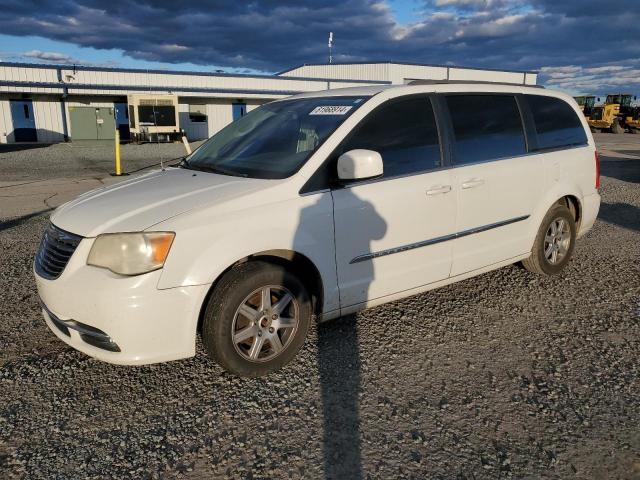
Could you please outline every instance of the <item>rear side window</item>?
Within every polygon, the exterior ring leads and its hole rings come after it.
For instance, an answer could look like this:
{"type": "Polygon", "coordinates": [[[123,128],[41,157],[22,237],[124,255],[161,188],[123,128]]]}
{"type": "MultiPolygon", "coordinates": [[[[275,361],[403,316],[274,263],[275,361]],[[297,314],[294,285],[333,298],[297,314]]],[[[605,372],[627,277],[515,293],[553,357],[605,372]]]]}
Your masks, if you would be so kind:
{"type": "Polygon", "coordinates": [[[441,159],[438,132],[431,102],[428,97],[409,97],[399,100],[393,100],[377,108],[356,127],[352,135],[340,150],[343,153],[353,149],[365,149],[377,151],[383,157],[384,173],[385,178],[412,174],[437,168],[441,166],[441,159]]]}
{"type": "Polygon", "coordinates": [[[521,117],[515,97],[507,95],[453,95],[445,97],[451,117],[455,140],[455,151],[454,162],[458,165],[521,155],[527,152],[521,117]]]}
{"type": "Polygon", "coordinates": [[[587,144],[587,138],[582,124],[575,112],[566,102],[560,99],[551,97],[531,95],[527,95],[526,98],[534,120],[537,139],[537,145],[536,150],[556,148],[587,144]]]}

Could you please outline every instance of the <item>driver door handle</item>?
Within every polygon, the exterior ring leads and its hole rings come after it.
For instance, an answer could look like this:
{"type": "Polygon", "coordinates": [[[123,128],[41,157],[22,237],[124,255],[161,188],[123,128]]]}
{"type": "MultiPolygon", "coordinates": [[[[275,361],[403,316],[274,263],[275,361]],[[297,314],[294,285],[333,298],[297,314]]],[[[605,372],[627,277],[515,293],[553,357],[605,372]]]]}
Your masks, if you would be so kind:
{"type": "Polygon", "coordinates": [[[474,178],[469,180],[468,180],[461,185],[463,189],[468,189],[483,185],[484,184],[484,180],[482,179],[474,178]]]}
{"type": "Polygon", "coordinates": [[[451,191],[451,186],[449,185],[446,185],[442,186],[435,186],[425,192],[429,196],[447,193],[451,191]]]}

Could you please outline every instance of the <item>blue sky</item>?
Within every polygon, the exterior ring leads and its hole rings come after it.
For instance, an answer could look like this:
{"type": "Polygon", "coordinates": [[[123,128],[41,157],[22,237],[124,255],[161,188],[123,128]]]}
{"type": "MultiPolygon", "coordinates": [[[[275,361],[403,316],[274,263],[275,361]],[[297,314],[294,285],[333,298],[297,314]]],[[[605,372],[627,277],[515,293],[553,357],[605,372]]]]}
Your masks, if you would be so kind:
{"type": "Polygon", "coordinates": [[[167,0],[60,0],[0,0],[0,60],[190,70],[271,73],[303,63],[325,62],[327,58],[327,32],[334,31],[334,60],[339,61],[374,61],[387,60],[540,71],[540,80],[548,86],[573,92],[602,94],[614,90],[640,91],[640,0],[608,0],[605,5],[599,0],[324,0],[254,0],[250,2],[230,2],[226,0],[184,1],[178,9],[175,2],[167,0]]]}

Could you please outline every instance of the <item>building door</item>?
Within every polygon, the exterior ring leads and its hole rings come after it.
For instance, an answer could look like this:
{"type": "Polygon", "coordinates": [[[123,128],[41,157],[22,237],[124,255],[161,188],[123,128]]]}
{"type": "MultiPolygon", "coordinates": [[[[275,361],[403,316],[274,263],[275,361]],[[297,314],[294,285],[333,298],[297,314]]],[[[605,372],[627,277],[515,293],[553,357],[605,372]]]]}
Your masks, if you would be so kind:
{"type": "Polygon", "coordinates": [[[114,108],[105,107],[95,108],[96,115],[97,137],[98,140],[115,140],[115,133],[116,125],[115,121],[114,108]]]}
{"type": "Polygon", "coordinates": [[[128,105],[125,101],[124,103],[114,103],[116,128],[119,130],[120,136],[121,141],[128,141],[130,138],[129,122],[128,105]]]}
{"type": "Polygon", "coordinates": [[[246,104],[247,103],[241,102],[232,103],[233,121],[236,121],[247,113],[246,104]]]}
{"type": "Polygon", "coordinates": [[[37,133],[32,100],[10,100],[10,106],[14,131],[14,142],[37,142],[37,133]]]}
{"type": "Polygon", "coordinates": [[[93,140],[91,141],[102,140],[113,140],[115,137],[115,126],[114,109],[107,107],[70,107],[71,131],[72,141],[93,140]]]}

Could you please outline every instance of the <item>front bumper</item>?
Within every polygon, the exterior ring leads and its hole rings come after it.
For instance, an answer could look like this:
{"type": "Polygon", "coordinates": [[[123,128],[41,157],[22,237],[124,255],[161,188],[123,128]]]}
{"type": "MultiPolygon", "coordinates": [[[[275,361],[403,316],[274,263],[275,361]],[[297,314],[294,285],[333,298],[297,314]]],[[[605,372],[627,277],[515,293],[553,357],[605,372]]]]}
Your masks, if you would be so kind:
{"type": "Polygon", "coordinates": [[[55,280],[47,280],[35,274],[39,296],[43,304],[43,315],[48,326],[57,337],[74,348],[88,355],[110,363],[129,365],[155,363],[189,357],[195,355],[195,337],[200,309],[210,285],[204,285],[166,289],[157,289],[161,270],[133,277],[123,277],[99,268],[87,266],[85,262],[93,239],[83,239],[60,277],[55,280]]]}

